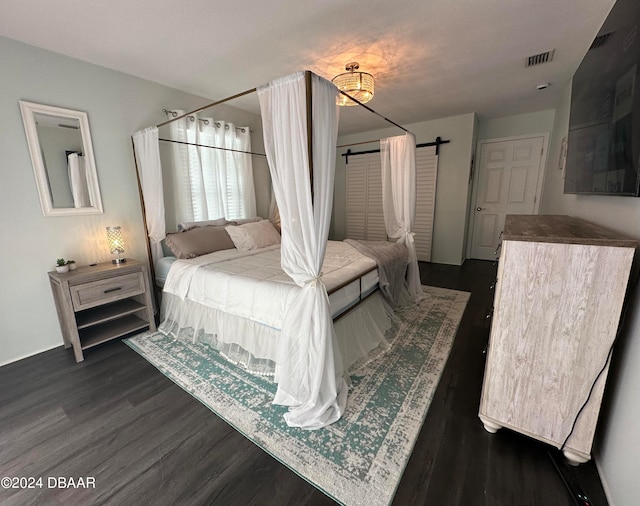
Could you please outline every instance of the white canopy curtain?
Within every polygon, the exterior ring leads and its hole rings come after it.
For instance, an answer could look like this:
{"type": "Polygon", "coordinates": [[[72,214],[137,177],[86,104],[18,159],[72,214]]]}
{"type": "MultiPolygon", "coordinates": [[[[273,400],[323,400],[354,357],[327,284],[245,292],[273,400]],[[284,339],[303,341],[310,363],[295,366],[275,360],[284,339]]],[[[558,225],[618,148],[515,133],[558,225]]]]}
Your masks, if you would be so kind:
{"type": "MultiPolygon", "coordinates": [[[[173,143],[172,148],[174,167],[181,169],[173,171],[173,178],[178,216],[177,221],[198,221],[222,218],[232,220],[252,217],[256,215],[256,207],[252,163],[250,129],[246,127],[237,128],[233,123],[229,123],[209,117],[199,117],[195,113],[170,123],[170,139],[188,144],[173,143]]],[[[170,111],[180,116],[185,113],[179,110],[170,111]]]]}
{"type": "Polygon", "coordinates": [[[270,200],[270,204],[268,218],[270,222],[280,230],[280,216],[273,188],[271,188],[270,200]]]}
{"type": "Polygon", "coordinates": [[[295,299],[284,318],[275,376],[278,387],[273,403],[291,406],[285,418],[288,425],[311,429],[321,428],[338,420],[344,411],[348,391],[330,312],[328,298],[320,270],[323,263],[329,229],[334,182],[338,116],[335,86],[328,81],[312,74],[313,164],[313,205],[311,196],[306,117],[305,72],[299,72],[257,88],[263,121],[265,147],[282,226],[281,261],[283,270],[301,287],[300,296],[295,299]]]}
{"type": "Polygon", "coordinates": [[[422,291],[413,230],[415,217],[416,199],[416,163],[415,159],[416,147],[415,135],[408,133],[403,135],[381,139],[381,160],[382,168],[383,208],[387,235],[391,238],[405,244],[408,250],[409,260],[407,271],[407,287],[410,294],[415,299],[421,299],[422,291]]]}
{"type": "Polygon", "coordinates": [[[162,169],[160,159],[157,127],[150,127],[132,135],[136,160],[145,208],[146,222],[152,257],[154,264],[163,256],[161,242],[165,237],[165,220],[162,169]]]}
{"type": "Polygon", "coordinates": [[[91,207],[93,205],[90,198],[86,171],[84,157],[76,153],[71,153],[67,155],[68,167],[68,172],[72,196],[75,208],[91,207]]]}

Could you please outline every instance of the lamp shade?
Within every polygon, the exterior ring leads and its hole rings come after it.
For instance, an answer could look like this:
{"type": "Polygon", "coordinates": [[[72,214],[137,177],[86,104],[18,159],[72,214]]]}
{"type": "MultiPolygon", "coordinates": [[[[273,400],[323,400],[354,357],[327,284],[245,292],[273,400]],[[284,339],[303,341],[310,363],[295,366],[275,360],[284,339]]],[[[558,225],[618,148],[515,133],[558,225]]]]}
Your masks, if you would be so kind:
{"type": "Polygon", "coordinates": [[[126,260],[119,255],[125,252],[124,245],[124,241],[122,235],[121,226],[114,226],[112,227],[106,227],[108,244],[109,244],[109,249],[111,253],[116,255],[116,259],[112,260],[112,262],[117,264],[125,261],[126,260]]]}
{"type": "MultiPolygon", "coordinates": [[[[368,102],[374,97],[374,77],[368,73],[358,71],[360,65],[356,62],[351,62],[344,67],[347,72],[335,76],[332,81],[337,88],[359,102],[364,103],[368,102]]],[[[342,93],[338,95],[337,103],[342,106],[354,106],[359,104],[342,93]]]]}

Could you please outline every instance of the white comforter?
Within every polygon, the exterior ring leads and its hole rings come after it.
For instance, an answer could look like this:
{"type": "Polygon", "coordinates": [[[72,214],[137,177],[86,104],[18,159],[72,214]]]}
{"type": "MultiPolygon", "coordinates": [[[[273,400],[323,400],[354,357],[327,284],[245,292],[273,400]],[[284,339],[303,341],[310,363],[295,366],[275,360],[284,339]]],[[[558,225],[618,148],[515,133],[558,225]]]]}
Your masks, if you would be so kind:
{"type": "MultiPolygon", "coordinates": [[[[223,250],[189,260],[179,260],[173,263],[164,286],[164,291],[184,299],[190,300],[235,316],[246,319],[280,330],[284,315],[291,301],[300,289],[280,268],[280,249],[279,245],[241,253],[237,250],[223,250]]],[[[329,240],[323,266],[323,281],[328,291],[376,266],[376,262],[360,253],[347,243],[329,240]]]]}

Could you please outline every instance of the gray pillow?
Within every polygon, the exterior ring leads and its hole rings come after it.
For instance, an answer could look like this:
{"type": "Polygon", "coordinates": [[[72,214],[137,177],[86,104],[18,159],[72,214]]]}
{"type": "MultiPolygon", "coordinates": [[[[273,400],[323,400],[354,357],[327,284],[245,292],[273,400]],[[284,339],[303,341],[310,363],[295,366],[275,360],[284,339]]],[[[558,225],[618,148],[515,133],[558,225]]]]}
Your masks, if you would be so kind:
{"type": "Polygon", "coordinates": [[[235,248],[234,244],[224,227],[205,226],[203,227],[196,227],[189,230],[171,233],[167,234],[165,240],[166,244],[177,258],[186,259],[192,258],[212,252],[235,248]]]}

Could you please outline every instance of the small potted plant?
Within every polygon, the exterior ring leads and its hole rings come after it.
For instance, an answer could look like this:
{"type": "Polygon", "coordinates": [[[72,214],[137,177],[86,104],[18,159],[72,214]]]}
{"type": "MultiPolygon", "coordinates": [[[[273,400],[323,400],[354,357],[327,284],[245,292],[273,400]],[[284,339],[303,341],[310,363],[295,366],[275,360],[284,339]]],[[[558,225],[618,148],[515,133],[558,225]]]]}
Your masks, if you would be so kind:
{"type": "Polygon", "coordinates": [[[65,273],[69,271],[69,265],[67,265],[67,263],[64,258],[61,258],[57,259],[56,271],[59,273],[65,273]]]}
{"type": "Polygon", "coordinates": [[[69,267],[69,270],[75,270],[77,267],[75,260],[67,260],[66,263],[69,267]]]}

